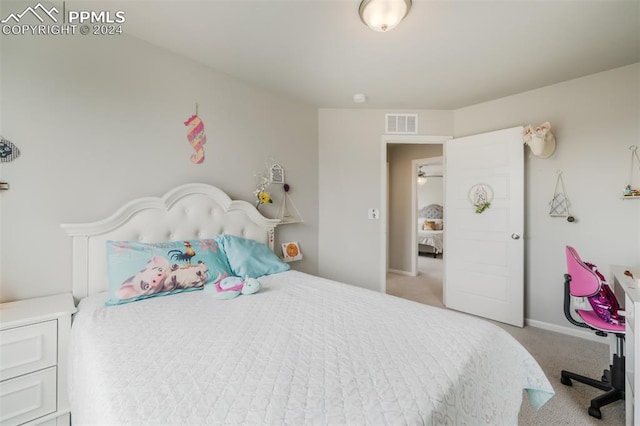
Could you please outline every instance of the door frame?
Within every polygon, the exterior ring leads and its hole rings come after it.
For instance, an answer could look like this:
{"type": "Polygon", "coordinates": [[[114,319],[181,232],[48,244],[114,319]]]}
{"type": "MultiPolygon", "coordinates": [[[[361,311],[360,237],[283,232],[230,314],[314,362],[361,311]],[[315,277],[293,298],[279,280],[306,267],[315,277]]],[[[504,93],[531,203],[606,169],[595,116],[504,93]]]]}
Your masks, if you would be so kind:
{"type": "MultiPolygon", "coordinates": [[[[388,185],[389,181],[387,161],[387,148],[388,144],[439,144],[443,145],[443,164],[445,160],[444,155],[444,143],[448,140],[453,139],[453,136],[405,135],[383,135],[381,138],[381,154],[380,175],[382,176],[381,185],[381,199],[382,201],[380,211],[380,232],[382,236],[382,240],[380,258],[380,268],[379,273],[382,292],[386,294],[386,279],[388,268],[388,244],[389,240],[388,235],[388,222],[389,224],[388,211],[389,194],[388,185]]],[[[414,232],[413,239],[416,252],[417,250],[417,237],[414,232]]],[[[415,178],[414,180],[414,204],[415,202],[415,178]]],[[[417,263],[417,257],[413,260],[417,263]]]]}
{"type": "MultiPolygon", "coordinates": [[[[417,159],[412,160],[412,166],[413,170],[412,177],[412,216],[412,222],[415,226],[417,222],[418,193],[417,177],[418,179],[418,166],[433,164],[440,164],[444,166],[444,148],[443,150],[443,155],[439,156],[417,159]]],[[[417,265],[419,253],[418,250],[418,245],[416,232],[413,232],[412,237],[412,245],[411,252],[412,260],[410,273],[414,276],[418,275],[417,265]]],[[[444,180],[444,167],[443,167],[442,177],[444,180]]],[[[443,198],[444,196],[444,187],[443,189],[443,198]]]]}

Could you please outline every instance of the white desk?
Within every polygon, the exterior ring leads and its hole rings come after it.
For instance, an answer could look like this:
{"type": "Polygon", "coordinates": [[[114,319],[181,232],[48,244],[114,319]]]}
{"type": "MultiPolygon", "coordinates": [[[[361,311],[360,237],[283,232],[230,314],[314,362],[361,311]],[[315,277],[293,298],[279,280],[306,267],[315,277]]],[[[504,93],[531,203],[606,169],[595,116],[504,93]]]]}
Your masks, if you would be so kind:
{"type": "Polygon", "coordinates": [[[625,401],[626,425],[635,425],[636,419],[640,424],[640,374],[636,376],[635,372],[640,364],[636,358],[636,354],[640,354],[640,340],[639,336],[635,336],[640,330],[640,267],[628,267],[615,265],[610,268],[614,278],[614,290],[619,301],[624,300],[624,305],[626,313],[625,360],[625,401]],[[624,274],[626,270],[630,271],[634,278],[632,278],[624,274]],[[620,288],[624,293],[624,299],[621,298],[620,288]]]}

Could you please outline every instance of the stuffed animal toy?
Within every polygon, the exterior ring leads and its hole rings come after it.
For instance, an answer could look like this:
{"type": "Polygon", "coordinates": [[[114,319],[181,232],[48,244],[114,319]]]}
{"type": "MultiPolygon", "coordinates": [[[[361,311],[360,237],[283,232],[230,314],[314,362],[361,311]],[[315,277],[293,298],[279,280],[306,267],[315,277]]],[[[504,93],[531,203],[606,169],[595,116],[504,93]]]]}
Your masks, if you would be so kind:
{"type": "Polygon", "coordinates": [[[240,295],[248,295],[253,294],[259,291],[261,285],[257,279],[248,277],[244,278],[232,276],[225,276],[216,281],[206,285],[205,286],[204,290],[218,299],[225,300],[234,298],[240,295]]]}

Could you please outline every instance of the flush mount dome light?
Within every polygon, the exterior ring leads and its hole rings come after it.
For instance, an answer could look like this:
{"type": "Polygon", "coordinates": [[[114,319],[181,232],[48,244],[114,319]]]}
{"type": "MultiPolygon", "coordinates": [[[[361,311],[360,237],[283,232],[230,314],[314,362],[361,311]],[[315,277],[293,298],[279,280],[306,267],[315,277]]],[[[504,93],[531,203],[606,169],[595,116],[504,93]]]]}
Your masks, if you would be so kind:
{"type": "Polygon", "coordinates": [[[404,18],[408,13],[412,4],[412,0],[364,0],[360,3],[359,10],[359,14],[363,22],[372,29],[379,32],[385,32],[390,30],[397,26],[404,18]]]}

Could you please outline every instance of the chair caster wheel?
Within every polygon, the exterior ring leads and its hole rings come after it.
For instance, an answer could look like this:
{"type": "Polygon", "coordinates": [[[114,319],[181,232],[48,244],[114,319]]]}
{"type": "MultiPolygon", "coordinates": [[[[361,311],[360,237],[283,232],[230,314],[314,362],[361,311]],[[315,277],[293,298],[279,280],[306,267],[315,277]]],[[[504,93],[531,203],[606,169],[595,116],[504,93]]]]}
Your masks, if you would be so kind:
{"type": "Polygon", "coordinates": [[[561,383],[564,385],[568,386],[572,386],[572,382],[571,379],[567,378],[563,376],[561,376],[561,383]]]}
{"type": "Polygon", "coordinates": [[[597,408],[591,407],[589,407],[588,412],[589,415],[598,419],[601,419],[602,417],[601,410],[597,408]]]}

